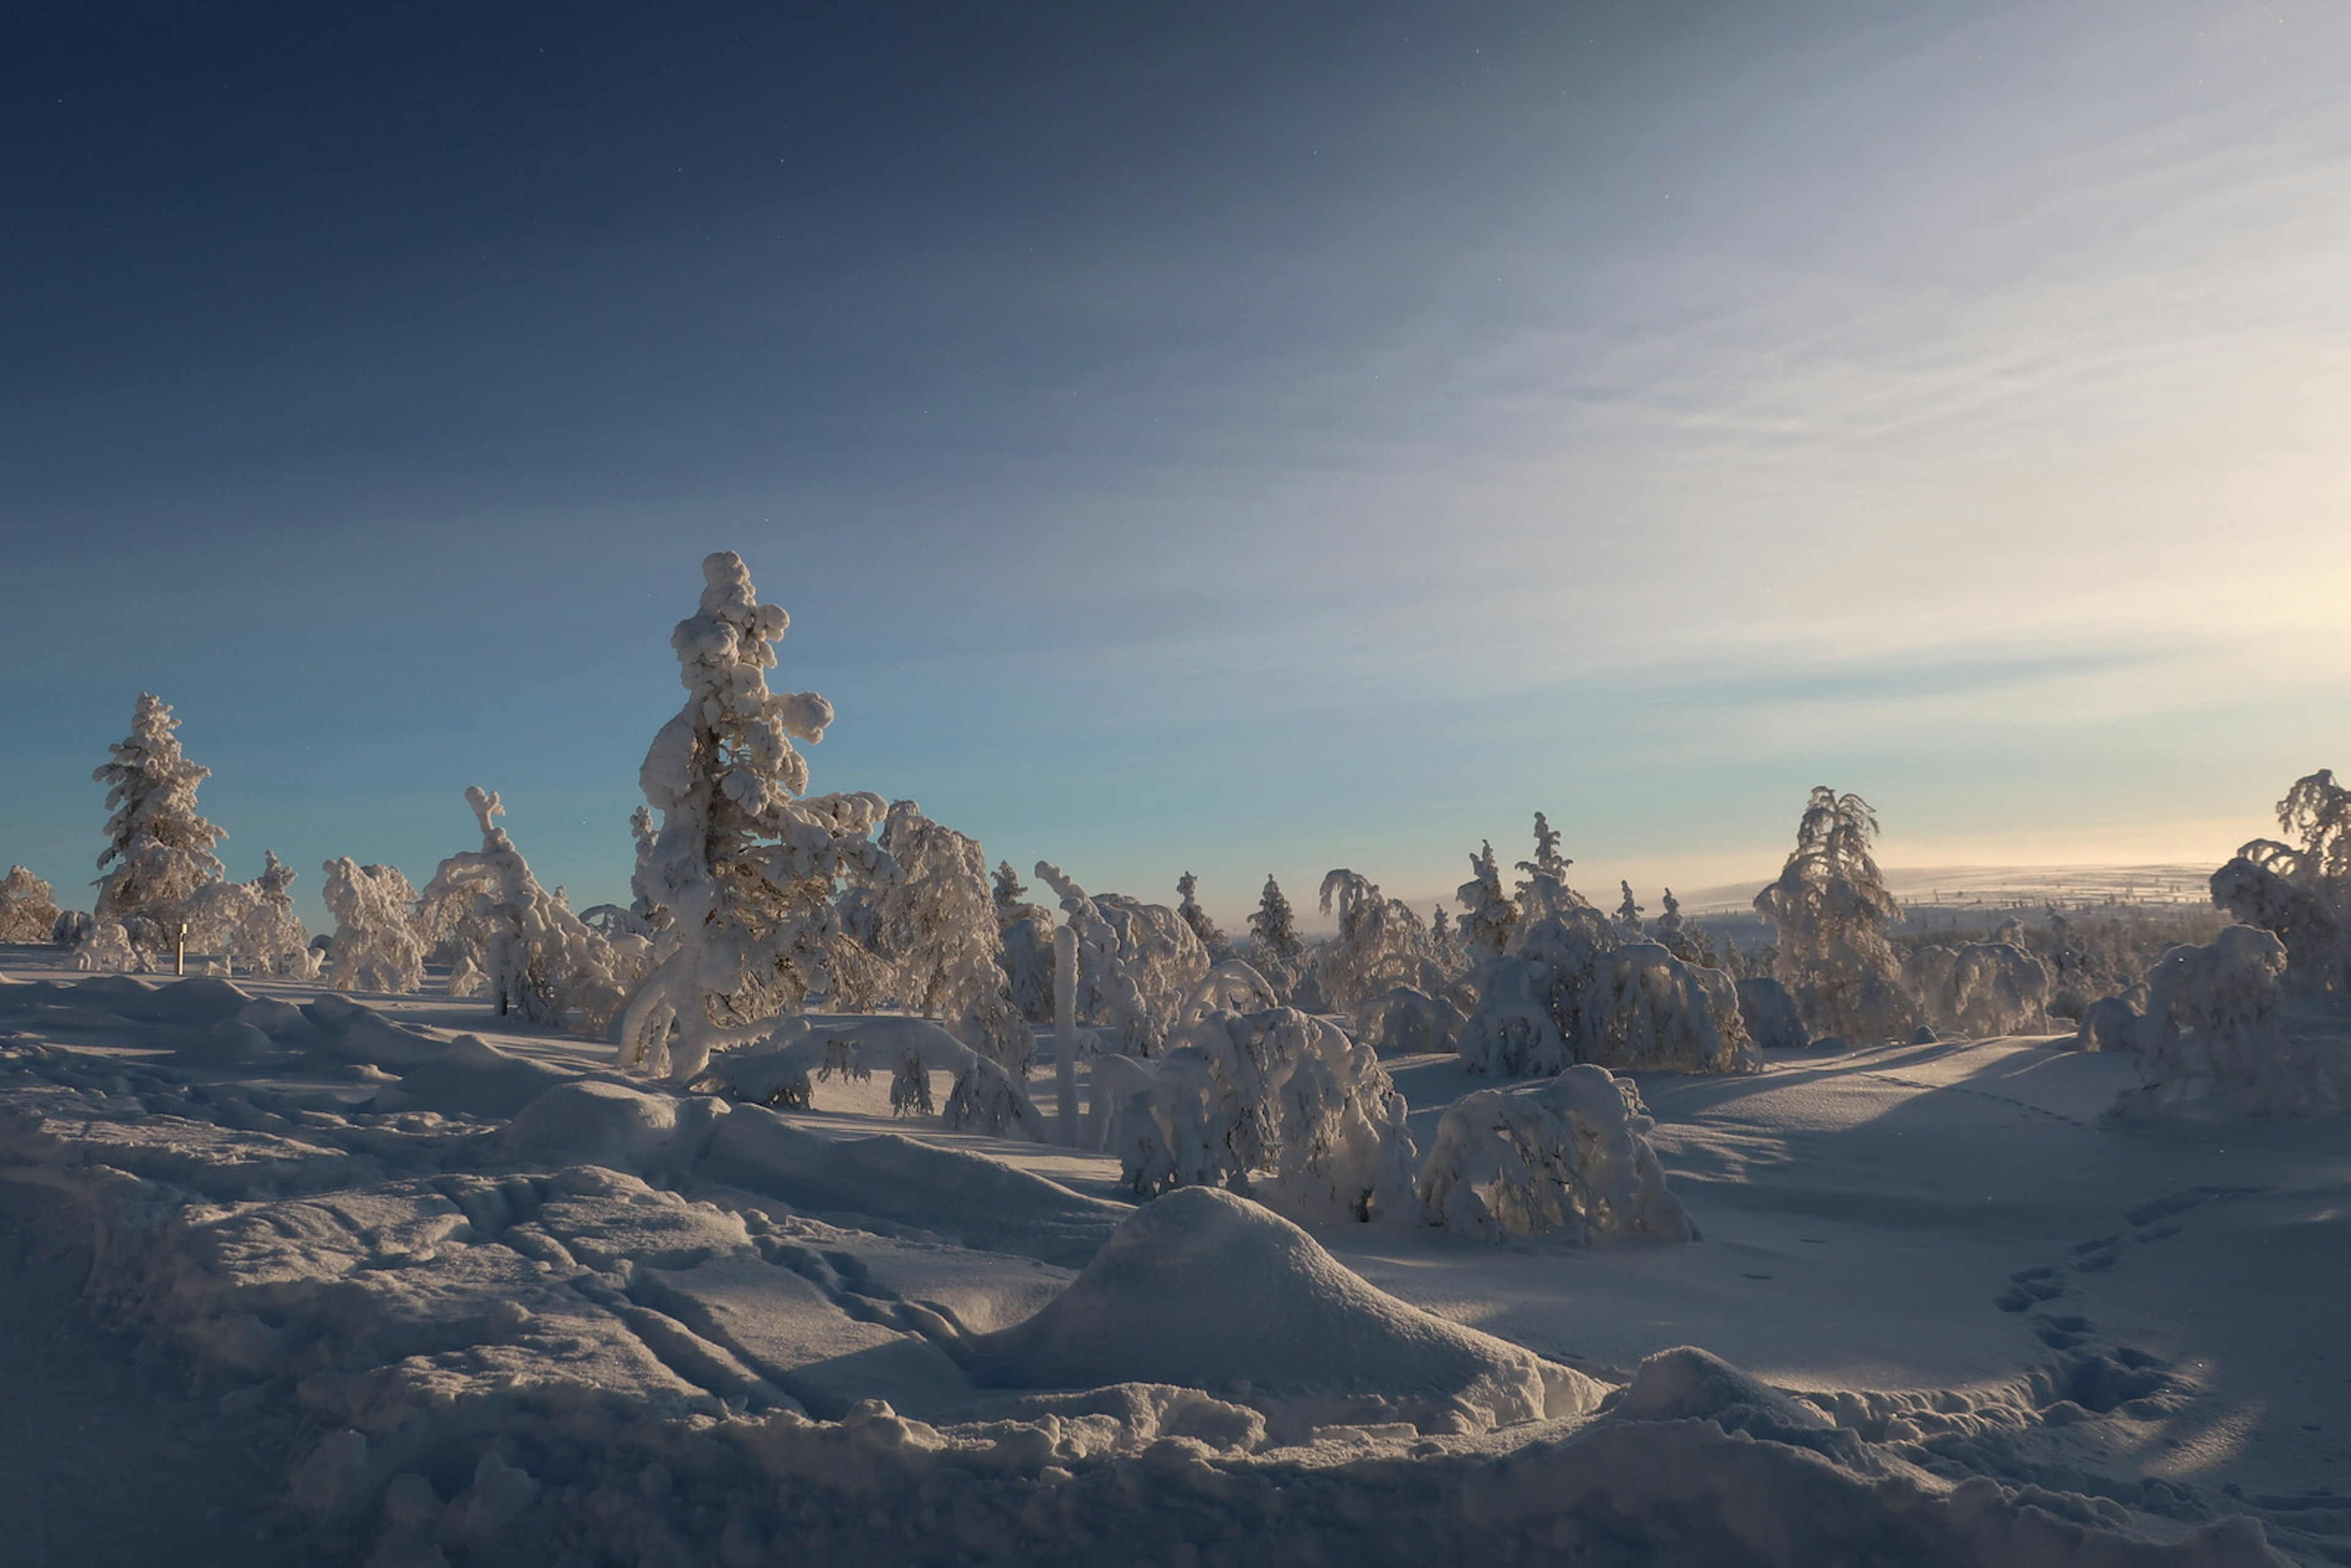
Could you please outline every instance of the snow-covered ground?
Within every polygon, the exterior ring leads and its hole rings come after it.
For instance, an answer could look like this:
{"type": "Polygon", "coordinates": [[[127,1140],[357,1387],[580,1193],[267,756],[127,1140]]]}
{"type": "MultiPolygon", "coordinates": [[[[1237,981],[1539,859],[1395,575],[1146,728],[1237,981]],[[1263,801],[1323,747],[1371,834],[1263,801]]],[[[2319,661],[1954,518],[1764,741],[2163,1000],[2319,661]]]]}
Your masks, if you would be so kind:
{"type": "MultiPolygon", "coordinates": [[[[372,1564],[878,1563],[2234,1563],[2351,1561],[2351,1126],[2337,1121],[2146,1125],[2104,1120],[2133,1063],[2022,1039],[1775,1058],[1760,1075],[1640,1078],[1666,1172],[1703,1236],[1696,1243],[1479,1244],[1402,1218],[1302,1229],[1247,1202],[1188,1188],[1139,1209],[1107,1156],[946,1132],[934,1118],[891,1118],[885,1082],[819,1083],[813,1110],[787,1115],[678,1092],[611,1071],[607,1047],[501,1030],[479,1000],[323,995],[310,985],[65,974],[53,949],[0,951],[0,1195],[34,1256],[0,1297],[12,1325],[0,1422],[27,1454],[132,1482],[33,1497],[27,1460],[8,1464],[12,1562],[218,1562],[204,1532],[243,1532],[267,1495],[277,1551],[372,1564]],[[119,1511],[129,1497],[210,1500],[172,1547],[141,1546],[119,1511]],[[116,1343],[66,1320],[63,1281],[116,1343]]],[[[1387,1060],[1425,1148],[1446,1105],[1484,1086],[1448,1055],[1387,1060]]]]}

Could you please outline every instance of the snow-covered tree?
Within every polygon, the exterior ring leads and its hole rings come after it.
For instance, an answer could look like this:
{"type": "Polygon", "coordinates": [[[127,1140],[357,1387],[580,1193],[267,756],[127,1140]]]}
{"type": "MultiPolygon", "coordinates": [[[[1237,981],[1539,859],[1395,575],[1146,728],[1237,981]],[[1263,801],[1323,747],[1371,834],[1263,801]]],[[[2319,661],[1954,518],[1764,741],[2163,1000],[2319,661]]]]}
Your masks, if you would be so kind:
{"type": "Polygon", "coordinates": [[[761,602],[739,556],[718,551],[703,561],[705,586],[697,612],[677,625],[672,638],[687,700],[653,740],[639,781],[661,824],[632,884],[643,904],[670,911],[671,922],[655,941],[653,967],[630,998],[622,1025],[620,1061],[686,1082],[700,1075],[713,1050],[765,1033],[758,1022],[835,991],[842,968],[863,961],[835,923],[834,892],[844,876],[868,887],[893,881],[897,870],[870,835],[883,815],[883,801],[871,793],[807,796],[808,767],[791,740],[818,741],[833,718],[833,707],[816,693],[772,694],[766,681],[789,618],[778,605],[761,602]]]}
{"type": "Polygon", "coordinates": [[[1186,996],[1211,968],[1208,955],[1187,924],[1172,909],[1117,894],[1091,895],[1057,866],[1040,861],[1034,873],[1054,890],[1079,946],[1077,1008],[1080,1019],[1102,1030],[1104,1049],[1138,1056],[1156,1055],[1186,996]]]}
{"type": "Polygon", "coordinates": [[[141,967],[142,963],[121,922],[97,919],[86,929],[75,946],[73,961],[76,970],[127,972],[141,967]]]}
{"type": "Polygon", "coordinates": [[[1797,842],[1777,881],[1758,894],[1754,907],[1776,931],[1775,976],[1789,987],[1815,1030],[1865,1043],[1904,1035],[1916,1023],[1916,1011],[1901,983],[1901,961],[1885,930],[1899,913],[1869,849],[1879,827],[1875,812],[1860,796],[1816,786],[1800,821],[1797,842]]]}
{"type": "Polygon", "coordinates": [[[504,811],[497,794],[469,785],[465,797],[483,834],[483,848],[450,856],[442,862],[422,896],[425,904],[469,904],[477,926],[486,933],[482,967],[502,1013],[511,1007],[533,1022],[560,1026],[572,1012],[580,1014],[583,1032],[601,1036],[617,1015],[643,965],[645,945],[641,938],[609,939],[596,932],[538,883],[526,860],[496,820],[504,811]]]}
{"type": "Polygon", "coordinates": [[[309,978],[318,972],[319,956],[310,949],[310,935],[297,915],[288,890],[297,874],[266,850],[264,872],[252,882],[242,883],[218,880],[207,883],[189,901],[185,916],[194,946],[218,952],[233,969],[241,967],[252,973],[309,978]]]}
{"type": "Polygon", "coordinates": [[[1351,1012],[1363,1002],[1397,986],[1441,987],[1443,979],[1432,961],[1426,926],[1405,903],[1385,897],[1376,884],[1349,868],[1337,868],[1326,874],[1319,894],[1322,913],[1336,915],[1338,930],[1332,942],[1319,952],[1316,967],[1325,998],[1334,1009],[1351,1012]]]}
{"type": "Polygon", "coordinates": [[[1746,1033],[1760,1051],[1793,1051],[1807,1048],[1811,1038],[1792,994],[1779,981],[1761,975],[1739,978],[1736,982],[1736,999],[1746,1033]]]}
{"type": "Polygon", "coordinates": [[[1548,876],[1563,883],[1567,868],[1574,862],[1558,852],[1562,835],[1550,827],[1544,812],[1537,811],[1534,816],[1533,835],[1537,845],[1533,860],[1518,862],[1518,868],[1532,876],[1548,876]]]}
{"type": "Polygon", "coordinates": [[[22,944],[50,943],[60,913],[51,885],[22,865],[12,865],[0,883],[0,942],[22,944]]]}
{"type": "Polygon", "coordinates": [[[890,1099],[893,1115],[932,1114],[936,1111],[928,1075],[940,1071],[952,1078],[945,1118],[952,1129],[1044,1143],[1045,1124],[1020,1082],[992,1060],[976,1051],[930,1020],[898,1017],[856,1018],[820,1025],[803,1016],[783,1021],[762,1040],[720,1055],[705,1075],[713,1087],[733,1098],[795,1111],[811,1105],[815,1083],[836,1076],[863,1082],[879,1070],[891,1074],[890,1099]]]}
{"type": "Polygon", "coordinates": [[[914,800],[899,800],[889,809],[879,843],[901,870],[901,881],[875,892],[876,946],[891,967],[892,988],[910,1010],[945,1021],[951,1034],[1023,1079],[1035,1056],[1034,1038],[1009,995],[998,915],[978,841],[926,818],[914,800]]]}
{"type": "Polygon", "coordinates": [[[1180,875],[1177,884],[1180,900],[1177,912],[1213,956],[1227,946],[1226,936],[1196,900],[1196,876],[1187,870],[1180,875]]]}
{"type": "Polygon", "coordinates": [[[1296,987],[1304,964],[1305,947],[1296,930],[1292,907],[1271,873],[1268,875],[1258,907],[1249,917],[1249,936],[1247,947],[1249,961],[1273,983],[1286,999],[1296,987]]]}
{"type": "Polygon", "coordinates": [[[1622,1236],[1692,1241],[1698,1234],[1672,1192],[1646,1135],[1655,1128],[1635,1084],[1595,1066],[1577,1064],[1538,1084],[1476,1092],[1447,1109],[1415,1187],[1426,1218],[1460,1235],[1499,1239],[1510,1237],[1553,1236],[1583,1244],[1622,1236]]]}
{"type": "Polygon", "coordinates": [[[1365,1002],[1356,1010],[1361,1040],[1377,1051],[1416,1053],[1450,1050],[1466,1018],[1449,1000],[1410,987],[1398,987],[1365,1002]]]}
{"type": "Polygon", "coordinates": [[[423,984],[425,944],[416,918],[417,896],[410,882],[395,866],[377,864],[361,865],[345,857],[324,862],[323,901],[337,925],[329,944],[324,978],[327,986],[341,989],[398,994],[416,991],[423,984]]]}
{"type": "Polygon", "coordinates": [[[1472,879],[1458,888],[1456,896],[1466,911],[1459,924],[1460,943],[1472,964],[1504,954],[1518,923],[1518,909],[1503,889],[1495,852],[1489,840],[1470,859],[1472,879]]]}
{"type": "Polygon", "coordinates": [[[1662,894],[1660,914],[1652,925],[1653,937],[1682,961],[1706,967],[1724,967],[1711,941],[1703,928],[1690,925],[1681,914],[1679,901],[1669,887],[1662,894]]]}
{"type": "Polygon", "coordinates": [[[1903,963],[1904,980],[1927,1022],[1974,1038],[1986,1038],[2045,1029],[2051,986],[2044,964],[2013,942],[1997,941],[1949,946],[1930,944],[1915,949],[1903,963]]]}
{"type": "Polygon", "coordinates": [[[1217,1011],[1182,1027],[1153,1070],[1146,1087],[1116,1108],[1110,1147],[1121,1156],[1123,1178],[1137,1196],[1153,1197],[1181,1185],[1213,1185],[1259,1197],[1272,1205],[1320,1219],[1374,1218],[1408,1197],[1414,1147],[1405,1125],[1406,1106],[1369,1048],[1351,1040],[1335,1026],[1287,1007],[1249,1014],[1217,1011]]]}
{"type": "Polygon", "coordinates": [[[2284,1027],[2279,1017],[2291,957],[2276,935],[2254,925],[2224,927],[2210,945],[2174,946],[2147,973],[2146,1015],[2139,1020],[2137,1061],[2144,1086],[2122,1096],[2117,1109],[2131,1114],[2323,1115],[2351,1110],[2351,1054],[2337,1037],[2302,1035],[2284,1027]]]}
{"type": "Polygon", "coordinates": [[[2291,988],[2313,994],[2351,993],[2351,790],[2336,783],[2331,769],[2322,769],[2297,780],[2275,810],[2281,827],[2295,842],[2260,839],[2245,844],[2211,879],[2212,900],[2241,923],[2272,932],[2288,956],[2284,982],[2291,988]]]}
{"type": "Polygon", "coordinates": [[[188,900],[206,883],[221,878],[225,870],[212,849],[228,835],[197,813],[196,789],[211,770],[189,760],[182,750],[171,708],[152,694],[141,694],[128,737],[110,747],[112,759],[93,771],[93,780],[108,785],[108,846],[99,857],[96,917],[129,923],[138,916],[154,921],[167,936],[175,933],[188,900]]]}
{"type": "Polygon", "coordinates": [[[1028,891],[1008,862],[998,862],[992,890],[1009,997],[1022,1018],[1037,1024],[1050,1020],[1053,1015],[1055,978],[1054,923],[1050,910],[1027,899],[1028,891]]]}
{"type": "Polygon", "coordinates": [[[1645,934],[1644,907],[1638,904],[1627,880],[1619,880],[1622,897],[1616,915],[1617,922],[1636,936],[1645,934]]]}

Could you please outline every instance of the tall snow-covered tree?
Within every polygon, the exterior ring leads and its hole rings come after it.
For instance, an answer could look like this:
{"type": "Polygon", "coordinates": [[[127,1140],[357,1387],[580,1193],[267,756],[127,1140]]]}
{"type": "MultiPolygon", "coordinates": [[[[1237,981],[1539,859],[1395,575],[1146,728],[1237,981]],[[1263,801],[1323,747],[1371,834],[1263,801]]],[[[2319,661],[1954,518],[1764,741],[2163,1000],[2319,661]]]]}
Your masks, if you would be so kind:
{"type": "Polygon", "coordinates": [[[1790,988],[1814,1030],[1860,1042],[1882,1040],[1906,1032],[1916,1020],[1916,1009],[1902,983],[1902,963],[1885,929],[1899,913],[1869,848],[1879,829],[1875,812],[1860,796],[1823,787],[1813,789],[1799,825],[1797,841],[1778,879],[1757,894],[1754,907],[1776,931],[1775,976],[1790,988]]]}
{"type": "Polygon", "coordinates": [[[25,944],[51,942],[60,913],[51,885],[22,865],[12,865],[0,883],[0,942],[25,944]]]}
{"type": "Polygon", "coordinates": [[[1481,851],[1470,857],[1472,878],[1458,889],[1457,899],[1466,911],[1459,923],[1459,939],[1470,962],[1475,963],[1502,955],[1507,949],[1519,918],[1517,907],[1503,890],[1495,852],[1489,841],[1481,843],[1481,851]]]}
{"type": "Polygon", "coordinates": [[[184,757],[171,708],[152,694],[141,694],[128,737],[110,747],[112,759],[93,771],[93,780],[108,785],[108,846],[99,857],[96,917],[129,923],[141,916],[155,921],[168,934],[175,929],[188,900],[207,883],[222,878],[225,870],[212,849],[228,835],[198,814],[196,789],[211,771],[184,757]]]}
{"type": "Polygon", "coordinates": [[[1228,946],[1225,936],[1196,900],[1196,876],[1187,870],[1179,878],[1177,884],[1180,900],[1177,912],[1205,946],[1213,954],[1228,946]]]}
{"type": "Polygon", "coordinates": [[[620,1061],[687,1082],[700,1074],[714,1050],[756,1037],[761,1021],[834,991],[841,967],[862,961],[837,925],[833,896],[844,876],[875,887],[895,880],[896,868],[871,836],[886,809],[880,797],[867,792],[808,796],[808,766],[791,741],[817,742],[835,716],[831,704],[814,693],[774,694],[766,683],[789,618],[779,605],[761,602],[740,556],[719,551],[705,559],[701,604],[672,634],[686,702],[653,739],[639,775],[647,803],[660,815],[659,831],[632,883],[638,899],[671,912],[671,925],[656,937],[653,967],[633,993],[622,1019],[620,1061]]]}
{"type": "Polygon", "coordinates": [[[549,894],[538,883],[526,860],[496,819],[504,813],[498,795],[472,785],[465,794],[483,834],[483,848],[444,860],[422,896],[427,905],[470,904],[474,922],[485,935],[485,970],[502,1013],[510,1006],[533,1022],[560,1025],[572,1011],[580,1013],[584,1032],[600,1036],[618,1011],[641,967],[634,958],[644,950],[642,938],[608,939],[584,924],[557,893],[549,894]]]}
{"type": "Polygon", "coordinates": [[[1011,1000],[1023,1019],[1042,1023],[1052,1019],[1055,982],[1054,923],[1050,910],[1027,899],[1028,891],[1008,862],[999,862],[990,892],[996,907],[1002,956],[1011,1000]]]}
{"type": "Polygon", "coordinates": [[[380,864],[362,865],[346,857],[324,862],[323,901],[337,924],[330,939],[324,979],[334,988],[397,994],[413,992],[423,986],[425,944],[416,914],[417,895],[408,879],[396,867],[380,864]]]}
{"type": "Polygon", "coordinates": [[[1260,953],[1285,966],[1295,966],[1303,947],[1296,931],[1293,910],[1274,876],[1270,873],[1261,894],[1259,906],[1248,920],[1251,936],[1260,953]]]}
{"type": "MultiPolygon", "coordinates": [[[[1534,859],[1518,862],[1518,869],[1529,873],[1530,877],[1550,877],[1564,885],[1566,870],[1573,862],[1559,853],[1562,834],[1550,827],[1545,813],[1538,810],[1534,816],[1533,831],[1536,846],[1534,859]]],[[[1521,883],[1522,893],[1528,884],[1521,883]]]]}
{"type": "Polygon", "coordinates": [[[942,1021],[958,1040],[1022,1078],[1034,1059],[1034,1038],[1010,998],[998,915],[978,841],[927,818],[914,800],[892,803],[879,841],[902,873],[900,881],[875,893],[876,946],[891,967],[892,987],[908,1009],[942,1021]]]}
{"type": "Polygon", "coordinates": [[[1616,915],[1618,922],[1636,936],[1645,930],[1643,918],[1644,907],[1638,904],[1628,881],[1620,881],[1622,898],[1616,915]]]}

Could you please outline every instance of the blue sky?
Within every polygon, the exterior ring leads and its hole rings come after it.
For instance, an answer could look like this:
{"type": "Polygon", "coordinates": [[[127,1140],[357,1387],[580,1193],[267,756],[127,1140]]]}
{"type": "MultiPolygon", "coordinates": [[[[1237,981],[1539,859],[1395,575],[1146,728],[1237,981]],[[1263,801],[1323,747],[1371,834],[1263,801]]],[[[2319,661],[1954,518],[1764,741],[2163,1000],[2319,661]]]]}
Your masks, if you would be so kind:
{"type": "Polygon", "coordinates": [[[1812,783],[1860,790],[1881,809],[1889,863],[2218,861],[2345,736],[2351,690],[2339,630],[2351,569],[2351,99],[2339,90],[2351,15],[2337,5],[1666,4],[1232,5],[119,8],[11,24],[0,257],[0,855],[78,889],[101,845],[96,766],[145,688],[175,705],[236,876],[275,848],[314,901],[324,857],[392,861],[419,881],[469,838],[465,785],[500,789],[517,841],[581,904],[623,894],[636,761],[677,698],[667,629],[692,609],[704,552],[731,547],[794,619],[776,684],[824,692],[841,716],[811,758],[816,786],[911,797],[1020,865],[1052,857],[1092,887],[1165,894],[1188,866],[1215,912],[1238,920],[1270,869],[1304,908],[1322,871],[1344,863],[1426,904],[1489,835],[1514,857],[1541,807],[1597,890],[1769,876],[1812,783]]]}

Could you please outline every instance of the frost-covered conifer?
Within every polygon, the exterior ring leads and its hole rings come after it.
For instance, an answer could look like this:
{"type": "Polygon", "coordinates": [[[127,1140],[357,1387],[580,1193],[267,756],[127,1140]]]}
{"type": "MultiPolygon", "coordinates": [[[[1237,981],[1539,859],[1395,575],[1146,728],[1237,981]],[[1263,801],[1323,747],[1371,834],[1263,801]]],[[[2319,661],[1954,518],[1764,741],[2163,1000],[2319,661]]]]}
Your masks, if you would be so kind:
{"type": "Polygon", "coordinates": [[[1212,955],[1227,946],[1226,936],[1196,900],[1196,877],[1187,870],[1179,878],[1177,885],[1180,900],[1177,912],[1212,955]]]}
{"type": "Polygon", "coordinates": [[[1616,915],[1617,921],[1636,936],[1645,932],[1643,917],[1644,907],[1637,903],[1628,881],[1620,881],[1622,898],[1616,915]]]}
{"type": "Polygon", "coordinates": [[[780,606],[761,602],[739,556],[720,551],[705,559],[701,605],[672,635],[687,700],[654,738],[640,772],[641,786],[661,825],[632,884],[641,902],[670,911],[672,924],[656,938],[653,967],[632,997],[622,1020],[619,1061],[686,1082],[700,1074],[713,1050],[753,1038],[759,1021],[834,991],[845,968],[863,961],[835,923],[834,891],[843,876],[874,887],[894,879],[895,868],[871,837],[885,808],[871,792],[807,797],[808,768],[791,740],[818,741],[834,716],[831,706],[815,693],[772,694],[766,680],[789,619],[780,606]]]}
{"type": "Polygon", "coordinates": [[[422,897],[427,905],[470,904],[474,919],[486,936],[481,966],[502,1012],[511,1006],[532,1022],[560,1025],[571,1011],[581,1014],[583,1032],[601,1036],[616,1015],[642,967],[644,942],[637,938],[608,939],[586,925],[561,900],[540,886],[511,838],[495,820],[504,812],[497,794],[469,785],[465,796],[483,833],[483,849],[454,855],[442,862],[422,897]]]}
{"type": "Polygon", "coordinates": [[[1898,912],[1869,849],[1879,825],[1872,809],[1858,795],[1816,787],[1800,821],[1797,842],[1776,882],[1758,894],[1754,907],[1776,931],[1775,976],[1791,988],[1813,1030],[1863,1043],[1907,1034],[1916,1020],[1916,1010],[1901,983],[1901,962],[1885,931],[1898,912]]]}
{"type": "Polygon", "coordinates": [[[632,811],[629,821],[634,852],[634,870],[632,873],[632,898],[629,908],[636,922],[634,930],[648,936],[664,928],[669,924],[671,912],[666,906],[650,902],[643,893],[634,891],[634,883],[643,873],[653,855],[656,836],[650,808],[640,803],[632,811]]]}
{"type": "Polygon", "coordinates": [[[1319,953],[1316,967],[1326,1000],[1335,1009],[1350,1012],[1370,998],[1400,985],[1436,989],[1444,983],[1430,958],[1426,930],[1416,914],[1401,901],[1386,898],[1375,883],[1345,867],[1328,872],[1320,890],[1320,908],[1323,914],[1336,914],[1338,928],[1334,940],[1319,953]]]}
{"type": "Polygon", "coordinates": [[[1295,965],[1302,951],[1302,945],[1296,932],[1292,908],[1273,875],[1270,873],[1262,891],[1259,906],[1249,917],[1250,936],[1260,951],[1286,966],[1295,965]]]}
{"type": "Polygon", "coordinates": [[[0,942],[21,944],[47,943],[51,941],[59,914],[51,885],[22,865],[12,865],[0,883],[0,942]]]}
{"type": "Polygon", "coordinates": [[[223,876],[223,864],[211,851],[228,835],[198,814],[195,790],[211,771],[184,758],[171,708],[152,694],[141,694],[129,737],[110,747],[112,760],[93,771],[93,780],[108,785],[108,845],[97,863],[107,873],[98,882],[97,918],[126,922],[144,916],[170,932],[176,928],[187,901],[205,883],[223,876]]]}
{"type": "Polygon", "coordinates": [[[1415,1149],[1405,1125],[1406,1106],[1370,1048],[1352,1041],[1335,1026],[1290,1008],[1251,1013],[1213,1012],[1178,1030],[1143,1090],[1131,1095],[1114,1113],[1109,1145],[1122,1159],[1123,1179],[1138,1196],[1152,1197],[1186,1184],[1224,1186],[1318,1219],[1371,1219],[1407,1198],[1415,1149]]]}
{"type": "Polygon", "coordinates": [[[1470,857],[1472,879],[1459,887],[1456,895],[1465,911],[1459,925],[1460,942],[1470,963],[1478,963],[1504,954],[1518,923],[1519,910],[1503,890],[1496,855],[1489,840],[1481,843],[1481,851],[1470,857]]]}
{"type": "Polygon", "coordinates": [[[345,857],[324,862],[323,901],[337,925],[329,943],[324,977],[327,986],[341,989],[399,994],[416,991],[423,984],[425,946],[416,915],[417,896],[409,880],[394,866],[360,863],[345,857]]]}
{"type": "Polygon", "coordinates": [[[310,935],[297,915],[288,890],[297,874],[265,850],[265,869],[253,882],[241,883],[219,880],[207,883],[187,904],[187,920],[194,946],[216,951],[231,967],[266,975],[308,977],[317,973],[319,956],[309,948],[310,935]]]}
{"type": "Polygon", "coordinates": [[[925,817],[915,801],[893,801],[882,831],[880,844],[899,868],[903,880],[874,894],[875,945],[891,967],[893,988],[909,1010],[943,1020],[952,1035],[1024,1080],[1035,1056],[1034,1037],[1009,997],[998,913],[978,841],[925,817]]]}
{"type": "MultiPolygon", "coordinates": [[[[1548,877],[1564,885],[1566,869],[1574,862],[1571,859],[1561,855],[1558,849],[1562,836],[1549,825],[1546,815],[1540,810],[1534,815],[1533,834],[1536,843],[1534,859],[1518,862],[1518,868],[1533,877],[1548,877]]],[[[1521,883],[1521,894],[1526,893],[1529,884],[1521,883]]]]}
{"type": "Polygon", "coordinates": [[[1034,873],[1054,890],[1079,946],[1077,1009],[1080,1019],[1103,1030],[1103,1048],[1130,1055],[1149,1056],[1157,1053],[1187,994],[1210,970],[1208,955],[1188,925],[1172,909],[1117,894],[1092,895],[1057,867],[1040,860],[1034,873]]]}
{"type": "Polygon", "coordinates": [[[999,862],[992,890],[998,918],[999,938],[1010,999],[1022,1019],[1041,1024],[1053,1017],[1055,981],[1054,923],[1050,910],[1027,899],[1028,888],[1020,883],[1009,862],[999,862]]]}

